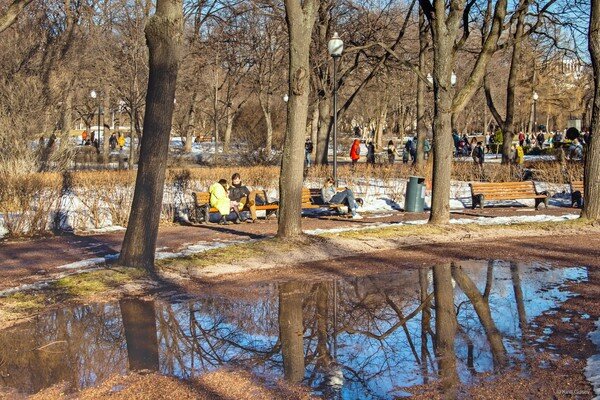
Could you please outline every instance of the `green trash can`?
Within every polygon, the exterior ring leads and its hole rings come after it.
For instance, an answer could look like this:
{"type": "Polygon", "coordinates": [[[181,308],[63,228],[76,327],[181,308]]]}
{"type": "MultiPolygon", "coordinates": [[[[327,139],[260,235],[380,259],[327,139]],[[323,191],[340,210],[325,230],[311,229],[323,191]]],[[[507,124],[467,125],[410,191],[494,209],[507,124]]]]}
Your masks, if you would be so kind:
{"type": "Polygon", "coordinates": [[[406,190],[404,210],[406,212],[424,212],[425,188],[425,177],[410,176],[407,185],[406,190]]]}

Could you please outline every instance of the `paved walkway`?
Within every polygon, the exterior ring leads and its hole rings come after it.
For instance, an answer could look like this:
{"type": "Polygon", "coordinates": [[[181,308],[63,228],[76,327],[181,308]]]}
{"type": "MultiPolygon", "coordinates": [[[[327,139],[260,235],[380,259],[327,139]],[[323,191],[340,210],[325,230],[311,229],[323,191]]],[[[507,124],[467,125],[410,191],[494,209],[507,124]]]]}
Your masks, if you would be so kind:
{"type": "MultiPolygon", "coordinates": [[[[68,264],[118,253],[124,236],[124,230],[110,233],[81,235],[66,235],[30,240],[0,242],[0,290],[39,280],[41,276],[57,272],[58,267],[68,264]]],[[[184,226],[180,225],[162,226],[159,231],[158,251],[177,252],[191,245],[228,241],[239,241],[272,237],[276,234],[277,226],[276,220],[263,221],[252,224],[246,224],[222,226],[215,224],[196,226],[184,226]]],[[[354,220],[337,217],[303,218],[303,230],[365,227],[378,223],[395,223],[414,220],[425,220],[429,213],[406,213],[394,212],[379,215],[375,214],[362,220],[354,220]]],[[[466,218],[548,214],[558,216],[578,213],[575,209],[550,207],[546,210],[536,211],[530,208],[491,208],[483,210],[463,210],[452,213],[451,218],[466,218]]]]}

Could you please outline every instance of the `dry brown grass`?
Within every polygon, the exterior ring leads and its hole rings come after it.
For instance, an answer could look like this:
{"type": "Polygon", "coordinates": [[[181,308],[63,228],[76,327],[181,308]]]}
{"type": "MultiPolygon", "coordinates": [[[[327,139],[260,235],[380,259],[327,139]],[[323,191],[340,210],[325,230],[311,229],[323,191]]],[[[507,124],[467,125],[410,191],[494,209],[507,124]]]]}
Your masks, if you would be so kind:
{"type": "Polygon", "coordinates": [[[52,228],[52,212],[56,207],[60,197],[62,181],[58,175],[43,173],[32,173],[12,176],[0,175],[0,214],[3,218],[5,227],[8,231],[8,236],[27,236],[42,235],[52,228]]]}

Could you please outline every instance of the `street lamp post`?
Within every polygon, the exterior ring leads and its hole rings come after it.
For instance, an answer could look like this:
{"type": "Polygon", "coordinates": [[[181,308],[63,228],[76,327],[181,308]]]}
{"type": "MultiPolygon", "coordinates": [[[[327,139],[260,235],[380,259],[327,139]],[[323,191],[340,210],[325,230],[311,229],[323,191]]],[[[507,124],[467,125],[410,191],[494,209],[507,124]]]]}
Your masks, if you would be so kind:
{"type": "Polygon", "coordinates": [[[533,126],[534,132],[534,134],[537,130],[537,102],[539,98],[539,97],[538,93],[534,91],[533,94],[533,104],[534,108],[533,112],[534,128],[533,126]]]}
{"type": "Polygon", "coordinates": [[[337,115],[337,60],[341,57],[343,50],[343,42],[336,31],[328,43],[328,51],[333,60],[333,132],[333,178],[335,187],[337,187],[337,115]]]}
{"type": "MultiPolygon", "coordinates": [[[[100,100],[98,94],[94,89],[90,93],[91,98],[94,99],[99,99],[97,100],[98,112],[98,116],[97,131],[96,131],[98,143],[98,149],[100,148],[101,140],[100,128],[101,118],[100,114],[101,114],[100,100]]],[[[94,143],[91,144],[94,145],[94,143]]]]}

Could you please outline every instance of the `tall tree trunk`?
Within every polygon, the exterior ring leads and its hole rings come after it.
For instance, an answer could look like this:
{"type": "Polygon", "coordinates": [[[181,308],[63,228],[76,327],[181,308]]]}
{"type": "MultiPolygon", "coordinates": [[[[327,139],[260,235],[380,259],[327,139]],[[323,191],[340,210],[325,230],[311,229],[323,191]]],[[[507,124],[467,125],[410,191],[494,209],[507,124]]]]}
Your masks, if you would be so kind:
{"type": "Polygon", "coordinates": [[[198,90],[194,89],[188,111],[187,119],[185,129],[185,144],[183,148],[183,153],[190,153],[192,149],[193,133],[195,129],[196,119],[196,104],[198,96],[198,90]]]}
{"type": "Polygon", "coordinates": [[[101,122],[101,127],[98,128],[102,130],[102,148],[103,160],[105,163],[108,162],[109,152],[110,152],[109,139],[111,134],[110,129],[106,129],[107,121],[110,117],[110,87],[107,83],[104,87],[103,106],[103,110],[101,122]]]}
{"type": "Polygon", "coordinates": [[[155,305],[154,301],[145,301],[137,299],[121,299],[119,303],[126,340],[128,356],[129,369],[135,371],[146,370],[155,371],[159,371],[159,357],[156,322],[155,305]]]}
{"type": "Polygon", "coordinates": [[[437,265],[433,267],[433,278],[435,309],[435,324],[436,354],[438,359],[440,379],[444,394],[444,398],[449,399],[455,399],[457,396],[457,385],[459,380],[456,368],[456,359],[454,342],[457,329],[457,323],[454,305],[454,296],[452,283],[451,266],[447,264],[445,265],[437,265]]]}
{"type": "Polygon", "coordinates": [[[63,105],[61,121],[61,130],[64,135],[68,135],[72,127],[72,114],[73,110],[72,108],[73,94],[73,90],[68,90],[65,96],[65,100],[63,105]]]}
{"type": "Polygon", "coordinates": [[[180,50],[183,33],[183,15],[182,0],[157,0],[155,14],[148,22],[145,29],[147,43],[149,48],[149,77],[144,119],[144,127],[134,195],[130,216],[119,259],[120,263],[129,266],[142,267],[154,272],[154,261],[159,222],[162,204],[165,176],[174,104],[174,100],[180,56],[180,50]]]}
{"type": "MultiPolygon", "coordinates": [[[[416,165],[417,169],[422,169],[425,164],[425,156],[424,147],[427,133],[427,129],[425,125],[425,99],[426,85],[423,80],[417,78],[416,111],[417,133],[417,142],[416,165]]],[[[422,9],[419,7],[419,56],[418,67],[420,72],[424,75],[426,75],[426,67],[425,58],[428,45],[427,40],[427,29],[422,9]]]]}
{"type": "Polygon", "coordinates": [[[329,98],[325,96],[319,96],[318,105],[318,124],[316,148],[315,165],[328,165],[328,160],[329,128],[332,119],[331,114],[331,102],[329,98]]]}
{"type": "Polygon", "coordinates": [[[381,101],[379,111],[377,115],[376,125],[375,140],[376,147],[380,149],[383,147],[383,138],[385,123],[387,119],[388,103],[388,93],[386,89],[384,96],[380,97],[381,101]]]}
{"type": "Polygon", "coordinates": [[[280,284],[279,289],[279,313],[278,318],[285,379],[290,382],[301,382],[304,377],[305,369],[303,339],[303,315],[302,311],[303,297],[302,286],[300,282],[288,282],[280,284]]]}
{"type": "Polygon", "coordinates": [[[590,133],[590,139],[587,145],[585,161],[584,185],[584,205],[581,217],[593,220],[600,220],[600,3],[597,1],[592,1],[589,34],[589,49],[592,61],[594,76],[594,98],[592,108],[592,113],[590,133]]]}
{"type": "Polygon", "coordinates": [[[319,115],[319,109],[317,105],[315,105],[313,109],[311,123],[311,140],[313,144],[313,149],[312,154],[315,158],[316,159],[317,146],[316,146],[318,138],[319,115]]]}
{"type": "Polygon", "coordinates": [[[301,222],[301,198],[303,182],[305,130],[307,121],[308,107],[310,68],[309,60],[311,36],[318,8],[318,0],[306,0],[302,3],[296,0],[285,0],[286,18],[289,36],[289,91],[290,95],[288,103],[287,127],[284,144],[279,185],[280,203],[278,226],[278,237],[290,238],[302,235],[301,222]]]}
{"type": "Polygon", "coordinates": [[[266,133],[265,148],[269,153],[272,148],[273,132],[273,127],[271,111],[268,103],[263,106],[261,102],[261,106],[265,120],[266,128],[266,133]]]}
{"type": "Polygon", "coordinates": [[[515,116],[515,94],[518,78],[518,73],[521,62],[522,45],[525,17],[530,0],[521,0],[518,12],[519,13],[515,32],[515,41],[513,48],[507,88],[506,109],[506,116],[503,128],[503,142],[502,163],[507,164],[511,162],[510,156],[515,130],[514,118],[515,116]]]}

